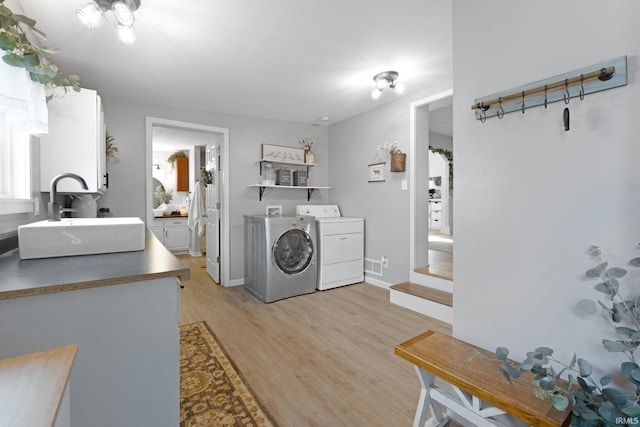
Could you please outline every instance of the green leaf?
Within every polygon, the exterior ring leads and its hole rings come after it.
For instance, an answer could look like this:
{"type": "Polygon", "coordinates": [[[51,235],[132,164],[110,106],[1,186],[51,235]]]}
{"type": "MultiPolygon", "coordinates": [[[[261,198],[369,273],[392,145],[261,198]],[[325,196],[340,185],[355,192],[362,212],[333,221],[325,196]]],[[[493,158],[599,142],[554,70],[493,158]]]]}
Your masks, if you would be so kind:
{"type": "Polygon", "coordinates": [[[587,360],[579,358],[577,361],[578,367],[579,367],[579,371],[581,376],[586,377],[590,376],[592,372],[592,367],[591,365],[587,360]]]}
{"type": "Polygon", "coordinates": [[[38,56],[35,54],[29,54],[23,56],[23,64],[27,67],[36,67],[40,64],[40,60],[38,56]]]}
{"type": "Polygon", "coordinates": [[[635,267],[640,267],[640,257],[636,258],[635,258],[629,261],[629,264],[635,267]]]}
{"type": "Polygon", "coordinates": [[[597,305],[593,300],[589,299],[583,299],[578,302],[577,306],[580,312],[586,315],[590,315],[591,316],[596,314],[597,312],[597,305]]]}
{"type": "Polygon", "coordinates": [[[636,385],[640,385],[640,368],[635,368],[637,369],[632,370],[630,374],[631,374],[632,379],[635,380],[636,384],[636,385]]]}
{"type": "Polygon", "coordinates": [[[627,273],[627,271],[621,268],[615,267],[608,270],[607,271],[607,275],[611,278],[620,278],[624,277],[627,273]]]}
{"type": "Polygon", "coordinates": [[[588,409],[584,409],[586,410],[580,416],[586,420],[592,421],[599,420],[600,416],[599,418],[598,414],[588,409]]]}
{"type": "Polygon", "coordinates": [[[20,14],[15,14],[13,15],[16,20],[17,21],[26,25],[31,28],[32,28],[36,25],[36,21],[30,18],[20,14]]]}
{"type": "Polygon", "coordinates": [[[607,374],[600,379],[600,382],[601,386],[605,386],[609,384],[613,380],[614,376],[613,374],[607,374]]]}
{"type": "Polygon", "coordinates": [[[613,341],[605,339],[603,339],[602,342],[605,349],[610,352],[620,352],[629,351],[630,349],[628,345],[625,342],[621,341],[613,341]]]}
{"type": "Polygon", "coordinates": [[[569,369],[571,369],[575,366],[577,359],[576,354],[574,353],[570,363],[569,365],[569,369]]]}
{"type": "Polygon", "coordinates": [[[565,396],[561,394],[554,394],[551,398],[551,402],[554,407],[555,408],[560,411],[563,411],[568,407],[569,403],[569,399],[565,396]]]}
{"type": "Polygon", "coordinates": [[[513,366],[509,363],[505,361],[505,366],[507,369],[508,373],[510,377],[516,379],[520,377],[520,371],[513,366]]]}
{"type": "Polygon", "coordinates": [[[616,327],[615,329],[616,333],[622,337],[627,339],[631,339],[632,335],[637,332],[639,332],[635,330],[627,327],[616,327]]]}
{"type": "Polygon", "coordinates": [[[553,378],[551,377],[545,377],[539,380],[539,387],[543,389],[544,390],[553,390],[555,387],[555,382],[553,378]]]}
{"type": "Polygon", "coordinates": [[[631,405],[633,406],[629,406],[621,408],[620,409],[624,414],[632,417],[640,415],[640,406],[638,405],[631,405]]]}
{"type": "Polygon", "coordinates": [[[602,393],[606,398],[606,399],[610,401],[617,406],[621,407],[625,404],[627,400],[625,395],[619,390],[614,388],[603,388],[602,393]]]}
{"type": "Polygon", "coordinates": [[[7,54],[2,57],[2,58],[6,64],[16,67],[20,67],[23,68],[22,62],[21,58],[15,55],[11,54],[7,54]]]}
{"type": "Polygon", "coordinates": [[[611,295],[615,294],[618,291],[619,287],[619,283],[616,278],[612,278],[605,282],[600,283],[595,286],[595,289],[603,293],[611,295]]]}
{"type": "Polygon", "coordinates": [[[509,383],[513,386],[513,384],[511,380],[511,378],[509,374],[503,367],[499,367],[499,370],[503,376],[507,379],[509,383]]]}
{"type": "Polygon", "coordinates": [[[591,269],[587,270],[586,275],[589,278],[593,278],[600,277],[603,272],[606,268],[608,264],[607,262],[604,262],[599,265],[598,266],[591,269]]]}
{"type": "Polygon", "coordinates": [[[496,356],[499,360],[504,361],[506,360],[509,353],[509,351],[507,348],[503,347],[497,347],[495,353],[496,356]]]}
{"type": "Polygon", "coordinates": [[[552,355],[554,350],[550,348],[546,347],[539,347],[535,349],[535,352],[541,354],[545,356],[550,356],[552,355]]]}

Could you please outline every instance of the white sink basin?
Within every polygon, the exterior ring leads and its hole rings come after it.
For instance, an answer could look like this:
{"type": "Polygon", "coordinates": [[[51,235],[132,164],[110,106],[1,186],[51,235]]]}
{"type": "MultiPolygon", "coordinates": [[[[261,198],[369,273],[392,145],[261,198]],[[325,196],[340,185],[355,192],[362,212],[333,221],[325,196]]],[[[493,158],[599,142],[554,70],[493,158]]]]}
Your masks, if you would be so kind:
{"type": "Polygon", "coordinates": [[[40,221],[18,227],[19,249],[21,259],[44,258],[96,254],[144,250],[145,244],[145,224],[138,218],[130,217],[126,218],[80,218],[62,219],[58,221],[40,221]]]}

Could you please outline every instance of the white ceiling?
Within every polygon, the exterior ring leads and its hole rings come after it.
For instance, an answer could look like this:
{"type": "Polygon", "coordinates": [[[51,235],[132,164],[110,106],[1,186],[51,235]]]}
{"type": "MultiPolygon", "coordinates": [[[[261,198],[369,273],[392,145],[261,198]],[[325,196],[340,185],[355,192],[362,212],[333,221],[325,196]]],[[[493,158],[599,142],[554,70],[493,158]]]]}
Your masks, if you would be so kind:
{"type": "Polygon", "coordinates": [[[89,0],[13,0],[19,2],[27,16],[36,19],[38,28],[48,35],[47,45],[61,50],[52,58],[65,74],[79,74],[82,86],[96,89],[108,98],[140,103],[309,123],[330,124],[358,114],[395,99],[389,92],[376,102],[370,98],[375,73],[387,70],[396,70],[407,87],[407,95],[452,81],[452,29],[450,0],[397,0],[393,2],[378,0],[142,0],[142,5],[135,13],[136,45],[127,46],[118,41],[113,29],[113,15],[109,12],[104,26],[94,30],[87,29],[76,18],[75,10],[89,0]],[[332,117],[330,122],[320,122],[320,116],[332,117]]]}

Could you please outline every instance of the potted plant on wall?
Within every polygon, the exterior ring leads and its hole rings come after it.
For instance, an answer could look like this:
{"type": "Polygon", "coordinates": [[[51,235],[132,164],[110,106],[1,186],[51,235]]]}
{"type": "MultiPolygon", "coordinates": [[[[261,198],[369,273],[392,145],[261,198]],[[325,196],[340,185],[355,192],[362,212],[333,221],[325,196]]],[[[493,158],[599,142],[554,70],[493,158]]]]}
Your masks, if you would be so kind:
{"type": "Polygon", "coordinates": [[[172,167],[172,169],[175,169],[175,163],[178,158],[186,158],[187,154],[183,151],[177,151],[172,154],[168,157],[167,161],[172,167]]]}
{"type": "Polygon", "coordinates": [[[305,155],[305,164],[315,164],[315,156],[313,152],[311,150],[314,143],[313,136],[309,136],[308,138],[302,138],[298,141],[299,143],[304,145],[305,155]]]}
{"type": "MultiPolygon", "coordinates": [[[[75,75],[63,76],[57,66],[50,61],[49,55],[57,52],[57,50],[32,43],[27,36],[27,31],[42,41],[46,41],[46,35],[35,27],[36,21],[23,15],[15,14],[4,4],[4,0],[0,0],[0,50],[5,51],[2,60],[10,66],[23,68],[28,72],[32,80],[43,84],[48,88],[57,87],[72,87],[74,91],[80,92],[79,77],[75,75]]],[[[48,95],[47,100],[52,97],[48,95]]]]}
{"type": "Polygon", "coordinates": [[[398,143],[396,142],[389,144],[386,141],[382,147],[378,146],[378,149],[384,151],[389,154],[391,158],[390,167],[390,172],[404,172],[406,167],[406,153],[402,153],[398,147],[398,143]]]}

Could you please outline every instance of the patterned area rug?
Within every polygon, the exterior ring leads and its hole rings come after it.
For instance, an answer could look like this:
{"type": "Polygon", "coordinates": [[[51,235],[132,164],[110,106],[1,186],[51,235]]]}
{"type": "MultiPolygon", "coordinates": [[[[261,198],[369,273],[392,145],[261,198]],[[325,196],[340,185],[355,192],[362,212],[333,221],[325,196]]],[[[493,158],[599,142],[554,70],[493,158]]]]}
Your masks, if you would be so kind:
{"type": "Polygon", "coordinates": [[[180,427],[189,427],[239,426],[273,427],[272,423],[251,393],[228,357],[204,321],[191,324],[180,327],[180,427]]]}

